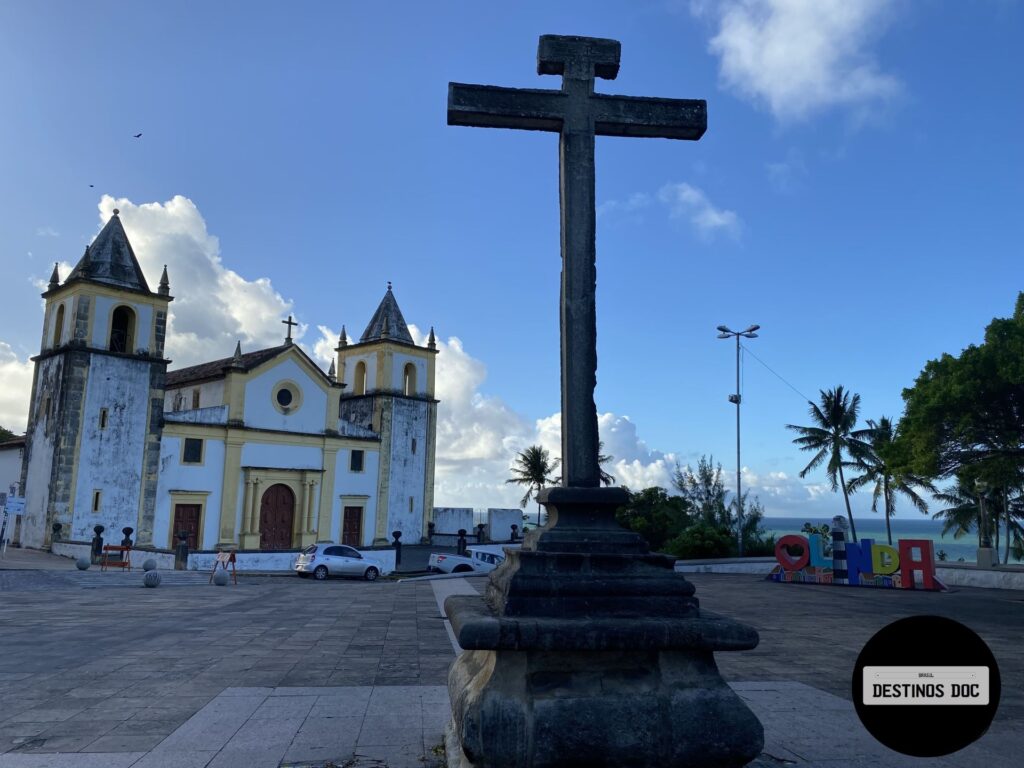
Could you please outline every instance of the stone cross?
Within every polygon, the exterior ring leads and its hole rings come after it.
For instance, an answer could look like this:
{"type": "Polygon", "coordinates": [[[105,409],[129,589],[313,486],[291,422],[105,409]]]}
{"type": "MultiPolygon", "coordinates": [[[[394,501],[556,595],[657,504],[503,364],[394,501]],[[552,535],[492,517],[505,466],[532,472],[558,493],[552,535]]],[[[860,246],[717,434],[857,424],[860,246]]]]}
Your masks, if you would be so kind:
{"type": "Polygon", "coordinates": [[[281,321],[282,323],[287,325],[288,327],[286,340],[286,344],[292,344],[292,327],[299,325],[296,321],[295,322],[290,314],[287,320],[281,321]]]}
{"type": "Polygon", "coordinates": [[[550,131],[560,133],[560,187],[562,271],[560,312],[562,443],[563,486],[598,487],[600,483],[597,413],[593,395],[596,384],[596,282],[594,137],[598,135],[698,140],[706,130],[706,101],[618,96],[594,93],[594,78],[615,79],[619,70],[620,43],[616,40],[569,36],[543,35],[539,40],[537,74],[562,75],[562,90],[521,89],[449,83],[448,124],[550,131]]]}

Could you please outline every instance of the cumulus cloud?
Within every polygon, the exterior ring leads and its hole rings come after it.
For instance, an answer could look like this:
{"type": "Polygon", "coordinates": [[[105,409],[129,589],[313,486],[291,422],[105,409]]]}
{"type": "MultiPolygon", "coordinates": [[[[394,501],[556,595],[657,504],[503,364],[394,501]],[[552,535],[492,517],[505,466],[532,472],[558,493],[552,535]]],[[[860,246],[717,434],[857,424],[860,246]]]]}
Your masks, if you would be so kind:
{"type": "Polygon", "coordinates": [[[642,192],[635,192],[624,200],[611,199],[599,204],[596,208],[596,217],[601,218],[613,213],[633,213],[648,206],[651,202],[651,196],[642,192]]]}
{"type": "Polygon", "coordinates": [[[716,207],[702,190],[687,182],[665,184],[659,191],[659,200],[669,206],[670,214],[673,218],[687,218],[702,238],[710,240],[720,232],[734,238],[738,238],[741,231],[741,221],[734,211],[716,207]]]}
{"type": "Polygon", "coordinates": [[[720,80],[724,87],[767,107],[779,121],[800,120],[829,107],[850,106],[860,108],[892,98],[902,87],[896,78],[881,71],[868,49],[872,41],[884,29],[893,0],[725,0],[719,3],[693,2],[690,7],[695,16],[713,19],[718,31],[709,43],[709,51],[720,59],[720,80]]]}
{"type": "MultiPolygon", "coordinates": [[[[174,300],[170,306],[166,351],[175,368],[229,356],[240,339],[244,351],[281,344],[282,337],[281,319],[289,313],[293,304],[281,296],[266,277],[247,278],[223,265],[218,238],[209,233],[202,215],[191,200],[179,195],[163,203],[156,202],[137,205],[124,198],[117,199],[104,195],[99,204],[101,226],[116,208],[151,288],[155,288],[163,267],[167,265],[174,300]]],[[[300,339],[307,327],[301,324],[292,334],[300,339]]]]}
{"type": "Polygon", "coordinates": [[[42,226],[37,228],[36,233],[37,237],[59,237],[59,233],[55,229],[50,226],[42,226]]]}
{"type": "Polygon", "coordinates": [[[23,432],[27,426],[27,418],[33,373],[33,363],[28,360],[21,360],[9,344],[0,341],[0,381],[3,385],[0,389],[0,425],[17,433],[23,432]]]}

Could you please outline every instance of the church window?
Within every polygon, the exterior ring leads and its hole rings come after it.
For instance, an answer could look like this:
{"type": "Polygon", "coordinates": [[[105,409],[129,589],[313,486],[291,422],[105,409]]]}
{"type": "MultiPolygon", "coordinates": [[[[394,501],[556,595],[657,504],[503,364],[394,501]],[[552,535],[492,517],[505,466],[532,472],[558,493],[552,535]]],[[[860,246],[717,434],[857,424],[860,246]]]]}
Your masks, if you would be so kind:
{"type": "Polygon", "coordinates": [[[135,312],[127,306],[119,306],[114,311],[112,316],[109,347],[110,351],[125,353],[134,353],[135,312]]]}
{"type": "Polygon", "coordinates": [[[417,440],[415,437],[411,439],[411,452],[414,456],[416,454],[417,444],[417,440]]]}
{"type": "Polygon", "coordinates": [[[202,463],[203,451],[203,440],[196,438],[185,438],[184,442],[182,458],[182,463],[191,464],[197,464],[202,463]]]}
{"type": "Polygon", "coordinates": [[[101,490],[94,490],[92,500],[92,510],[95,514],[100,511],[101,501],[101,490]]]}
{"type": "Polygon", "coordinates": [[[57,309],[53,334],[53,347],[57,347],[62,343],[64,321],[65,317],[65,308],[62,303],[57,309]]]}
{"type": "Polygon", "coordinates": [[[407,363],[404,368],[403,393],[408,396],[416,395],[416,369],[414,363],[407,363]]]}
{"type": "Polygon", "coordinates": [[[196,409],[200,408],[201,396],[201,390],[197,388],[192,390],[192,408],[196,409]]]}
{"type": "Polygon", "coordinates": [[[99,428],[102,430],[106,429],[108,424],[108,408],[101,408],[99,416],[99,428]]]}
{"type": "Polygon", "coordinates": [[[271,394],[271,402],[276,410],[286,415],[295,412],[302,404],[302,393],[299,387],[294,382],[285,380],[278,383],[273,387],[271,394]]]}
{"type": "Polygon", "coordinates": [[[352,450],[350,458],[350,472],[360,472],[364,471],[364,450],[352,450]]]}
{"type": "Polygon", "coordinates": [[[359,361],[355,368],[354,377],[353,394],[358,395],[366,394],[367,373],[365,361],[359,361]]]}

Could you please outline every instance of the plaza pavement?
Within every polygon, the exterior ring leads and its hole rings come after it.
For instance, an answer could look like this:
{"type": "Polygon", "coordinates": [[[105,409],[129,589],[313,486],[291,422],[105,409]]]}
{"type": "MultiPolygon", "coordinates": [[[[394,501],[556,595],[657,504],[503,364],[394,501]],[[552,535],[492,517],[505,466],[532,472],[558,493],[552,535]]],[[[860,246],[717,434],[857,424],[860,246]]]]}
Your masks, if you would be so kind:
{"type": "MultiPolygon", "coordinates": [[[[368,582],[335,580],[321,583],[296,578],[240,576],[238,586],[208,587],[206,574],[164,572],[165,582],[158,590],[141,588],[142,573],[7,568],[0,571],[0,768],[59,768],[187,766],[216,768],[327,764],[400,768],[442,765],[442,732],[448,717],[446,672],[456,650],[439,607],[447,593],[482,590],[484,578],[368,582]]],[[[762,639],[755,651],[717,654],[721,672],[765,724],[767,744],[758,766],[1001,768],[1015,765],[1024,747],[1024,594],[965,588],[945,595],[774,584],[744,575],[692,574],[703,607],[753,623],[762,639]],[[996,723],[980,742],[947,759],[908,759],[879,746],[861,727],[850,702],[849,679],[857,652],[876,630],[901,616],[923,613],[946,615],[968,624],[984,637],[1001,665],[1003,697],[996,723]]]]}

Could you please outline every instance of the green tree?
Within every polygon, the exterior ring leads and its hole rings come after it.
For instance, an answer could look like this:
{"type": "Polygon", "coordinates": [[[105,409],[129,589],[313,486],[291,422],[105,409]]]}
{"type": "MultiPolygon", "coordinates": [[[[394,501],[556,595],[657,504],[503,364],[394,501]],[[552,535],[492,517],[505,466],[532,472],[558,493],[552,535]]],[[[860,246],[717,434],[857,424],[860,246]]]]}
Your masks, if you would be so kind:
{"type": "Polygon", "coordinates": [[[947,506],[932,514],[933,519],[943,521],[942,535],[952,532],[954,539],[959,539],[973,532],[977,533],[979,547],[981,543],[981,532],[979,523],[980,515],[979,499],[972,482],[965,482],[963,478],[958,478],[955,484],[949,488],[936,494],[935,498],[947,506]]]}
{"type": "Polygon", "coordinates": [[[692,521],[691,511],[686,500],[679,496],[670,496],[665,488],[652,487],[636,492],[629,492],[629,502],[617,510],[616,517],[620,524],[642,535],[647,541],[653,551],[664,551],[665,543],[678,536],[692,521]]]}
{"type": "MultiPolygon", "coordinates": [[[[602,452],[604,444],[603,441],[599,441],[598,452],[599,474],[600,482],[606,486],[612,486],[615,482],[615,477],[604,470],[603,465],[614,460],[614,456],[603,454],[602,452]]],[[[561,476],[556,476],[553,481],[554,484],[560,484],[562,480],[561,476]]]]}
{"type": "Polygon", "coordinates": [[[848,488],[851,492],[872,484],[872,511],[878,512],[878,501],[883,501],[888,542],[892,546],[891,517],[895,513],[897,496],[904,495],[915,508],[925,515],[929,507],[916,489],[920,488],[934,494],[938,491],[930,481],[915,474],[906,467],[906,458],[900,455],[900,446],[895,440],[896,431],[889,417],[882,416],[878,421],[867,420],[868,450],[862,453],[851,465],[863,473],[849,481],[848,488]]]}
{"type": "MultiPolygon", "coordinates": [[[[520,506],[524,508],[536,495],[543,487],[554,484],[555,480],[552,476],[560,463],[559,459],[551,459],[549,452],[539,445],[533,445],[518,453],[510,470],[513,476],[505,482],[511,484],[518,484],[526,487],[526,491],[520,502],[520,506]]],[[[540,525],[541,507],[538,500],[538,526],[540,525]]]]}
{"type": "Polygon", "coordinates": [[[867,436],[866,431],[854,431],[860,406],[860,394],[851,394],[839,385],[834,390],[820,390],[820,404],[809,403],[813,426],[786,425],[788,429],[797,431],[801,435],[793,440],[802,450],[812,451],[816,454],[799,474],[802,478],[827,461],[826,471],[833,491],[842,490],[853,541],[858,542],[849,499],[849,492],[842,468],[846,462],[844,454],[854,461],[865,455],[869,447],[864,440],[867,436]]]}
{"type": "Polygon", "coordinates": [[[12,439],[16,437],[15,433],[4,427],[0,425],[0,443],[5,442],[12,439]]]}
{"type": "Polygon", "coordinates": [[[950,477],[966,468],[982,465],[977,474],[995,486],[1011,487],[1014,474],[1019,477],[1024,459],[1024,295],[1018,294],[1013,318],[995,318],[987,327],[982,345],[969,345],[957,358],[948,354],[927,363],[913,386],[902,391],[906,407],[900,431],[916,473],[931,477],[950,477]]]}
{"type": "Polygon", "coordinates": [[[673,485],[693,510],[694,515],[709,524],[732,529],[733,523],[726,500],[727,493],[723,480],[721,464],[715,465],[713,458],[701,455],[695,472],[689,467],[682,468],[677,463],[672,479],[673,485]]]}

